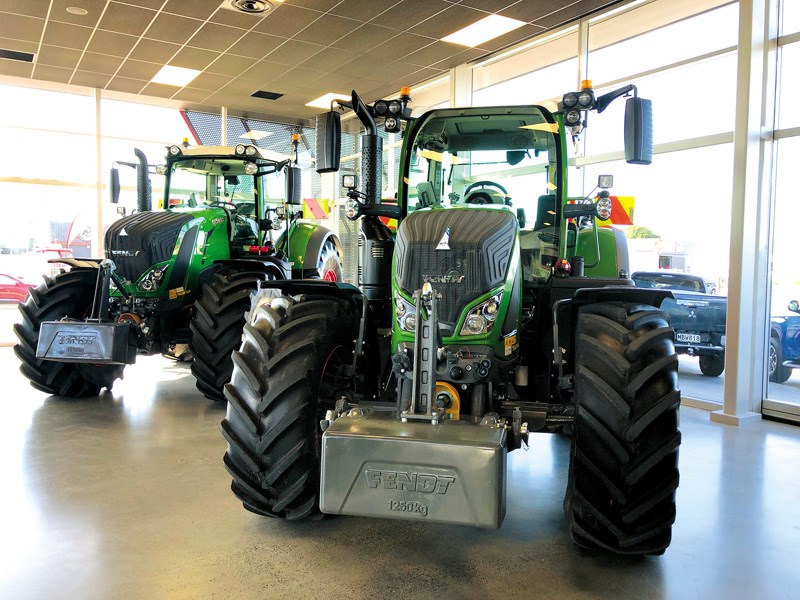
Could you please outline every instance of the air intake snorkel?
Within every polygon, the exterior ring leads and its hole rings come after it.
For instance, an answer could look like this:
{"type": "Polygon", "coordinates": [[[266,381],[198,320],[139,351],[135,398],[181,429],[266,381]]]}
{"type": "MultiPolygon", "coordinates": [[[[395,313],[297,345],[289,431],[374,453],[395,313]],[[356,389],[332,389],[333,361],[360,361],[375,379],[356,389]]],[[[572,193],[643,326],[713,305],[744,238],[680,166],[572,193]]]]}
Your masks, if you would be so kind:
{"type": "Polygon", "coordinates": [[[353,110],[367,131],[362,137],[361,160],[361,171],[364,184],[364,193],[366,207],[378,205],[381,203],[382,161],[383,140],[378,134],[377,126],[374,119],[369,110],[354,89],[352,95],[353,110]]]}

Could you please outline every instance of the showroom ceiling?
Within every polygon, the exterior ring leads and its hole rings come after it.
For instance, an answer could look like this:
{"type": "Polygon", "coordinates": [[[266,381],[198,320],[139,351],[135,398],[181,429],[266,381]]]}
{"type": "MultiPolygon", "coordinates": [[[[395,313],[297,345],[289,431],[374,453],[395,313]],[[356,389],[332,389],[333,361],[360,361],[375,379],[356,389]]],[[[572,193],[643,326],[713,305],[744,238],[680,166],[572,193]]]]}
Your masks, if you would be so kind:
{"type": "Polygon", "coordinates": [[[539,34],[619,1],[609,0],[270,0],[271,10],[256,16],[235,10],[227,0],[0,0],[0,74],[97,88],[177,101],[181,106],[201,111],[226,106],[233,113],[300,122],[322,111],[304,104],[328,92],[347,93],[354,88],[368,101],[396,93],[402,85],[413,85],[442,74],[451,68],[539,34]],[[473,48],[441,41],[446,36],[493,13],[526,22],[518,29],[473,48]],[[165,64],[202,71],[184,88],[150,81],[165,64]],[[251,96],[259,90],[283,95],[273,100],[251,96]]]}

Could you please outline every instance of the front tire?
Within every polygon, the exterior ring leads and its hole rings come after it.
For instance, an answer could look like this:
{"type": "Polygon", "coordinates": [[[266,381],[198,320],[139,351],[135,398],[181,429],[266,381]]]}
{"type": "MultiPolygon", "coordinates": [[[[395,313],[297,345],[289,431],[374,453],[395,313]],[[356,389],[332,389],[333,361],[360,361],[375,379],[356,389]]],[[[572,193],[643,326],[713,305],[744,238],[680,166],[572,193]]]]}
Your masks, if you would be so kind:
{"type": "Polygon", "coordinates": [[[209,399],[224,402],[223,387],[230,380],[233,369],[232,353],[241,343],[246,311],[250,308],[251,296],[257,289],[261,281],[275,278],[271,275],[257,268],[245,269],[223,268],[214,274],[209,282],[203,285],[200,296],[196,302],[190,325],[192,336],[188,349],[193,359],[191,370],[196,379],[197,388],[209,399]]]}
{"type": "Polygon", "coordinates": [[[320,421],[326,409],[333,408],[339,390],[350,388],[351,380],[345,371],[352,358],[354,341],[358,334],[359,312],[354,303],[338,298],[314,296],[273,297],[261,292],[255,299],[244,333],[241,349],[233,354],[234,367],[232,380],[225,388],[228,405],[227,415],[222,424],[222,432],[229,445],[223,461],[233,479],[231,489],[247,509],[257,514],[294,520],[319,514],[320,421]]]}
{"type": "Polygon", "coordinates": [[[606,549],[621,554],[662,554],[671,542],[671,528],[675,518],[675,494],[678,484],[678,448],[681,440],[678,426],[679,390],[677,384],[677,358],[667,315],[653,307],[621,303],[598,303],[581,308],[577,327],[575,396],[577,408],[565,508],[574,541],[583,546],[606,549]]]}
{"type": "Polygon", "coordinates": [[[94,269],[73,269],[59,274],[52,278],[46,276],[44,283],[31,290],[26,300],[18,305],[24,319],[13,327],[20,342],[14,347],[14,352],[21,362],[20,370],[34,388],[48,394],[73,398],[97,395],[102,387],[111,390],[115,380],[122,377],[124,365],[103,365],[60,362],[36,358],[36,352],[41,324],[45,321],[57,321],[63,318],[84,319],[90,315],[98,272],[94,269]]]}
{"type": "Polygon", "coordinates": [[[699,360],[699,367],[702,374],[709,377],[718,377],[724,372],[724,354],[720,353],[721,354],[705,355],[700,355],[699,360]]]}
{"type": "Polygon", "coordinates": [[[775,336],[771,336],[768,352],[768,373],[769,381],[775,383],[785,383],[791,376],[792,369],[783,366],[783,356],[780,341],[775,336]]]}

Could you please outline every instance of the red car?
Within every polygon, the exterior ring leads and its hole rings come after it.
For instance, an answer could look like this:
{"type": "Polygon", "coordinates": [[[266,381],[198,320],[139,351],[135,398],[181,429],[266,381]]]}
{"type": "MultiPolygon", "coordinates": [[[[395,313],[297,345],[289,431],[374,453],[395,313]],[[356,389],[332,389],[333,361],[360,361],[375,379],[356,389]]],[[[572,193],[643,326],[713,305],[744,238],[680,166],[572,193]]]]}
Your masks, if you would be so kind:
{"type": "Polygon", "coordinates": [[[28,294],[28,290],[32,286],[12,276],[5,274],[0,274],[0,301],[23,301],[28,294]]]}

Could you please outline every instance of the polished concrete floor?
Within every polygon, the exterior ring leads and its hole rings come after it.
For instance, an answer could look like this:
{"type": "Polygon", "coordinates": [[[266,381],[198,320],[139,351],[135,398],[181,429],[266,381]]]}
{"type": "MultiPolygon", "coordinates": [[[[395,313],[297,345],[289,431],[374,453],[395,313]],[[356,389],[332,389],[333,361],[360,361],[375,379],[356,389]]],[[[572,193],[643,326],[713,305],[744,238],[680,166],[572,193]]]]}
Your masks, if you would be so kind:
{"type": "Polygon", "coordinates": [[[221,463],[225,443],[218,429],[224,410],[196,393],[188,367],[156,357],[139,360],[110,394],[74,402],[46,396],[26,386],[10,348],[0,348],[0,362],[6,389],[0,432],[0,598],[172,598],[328,598],[352,600],[363,598],[504,598],[800,599],[800,429],[769,421],[742,430],[710,422],[708,412],[682,408],[681,482],[673,543],[664,556],[632,559],[581,550],[570,542],[561,507],[566,477],[568,446],[563,438],[536,434],[531,451],[510,454],[507,517],[500,531],[487,531],[461,527],[344,517],[294,524],[262,518],[245,511],[229,491],[229,478],[221,463]]]}

